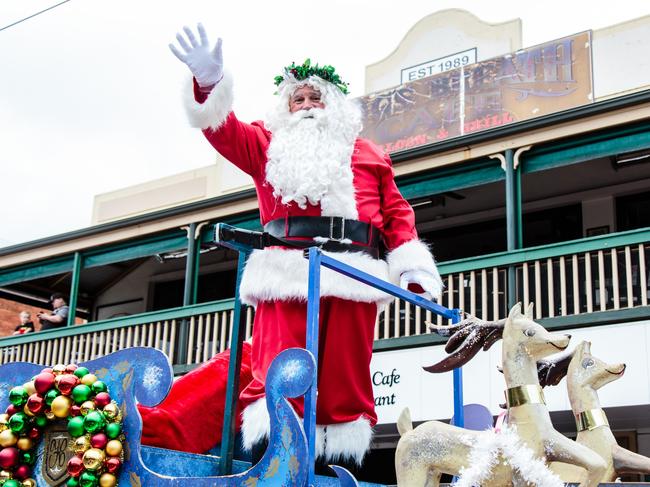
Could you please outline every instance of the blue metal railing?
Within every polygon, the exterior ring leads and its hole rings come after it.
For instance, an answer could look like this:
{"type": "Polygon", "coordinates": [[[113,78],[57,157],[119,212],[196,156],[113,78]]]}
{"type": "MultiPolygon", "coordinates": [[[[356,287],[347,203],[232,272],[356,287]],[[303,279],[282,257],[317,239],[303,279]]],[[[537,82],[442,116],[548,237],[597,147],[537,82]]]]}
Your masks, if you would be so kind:
{"type": "MultiPolygon", "coordinates": [[[[400,287],[372,276],[325,254],[316,246],[305,250],[305,257],[309,259],[306,343],[306,348],[314,357],[318,365],[318,339],[320,296],[320,271],[322,266],[380,290],[456,323],[461,320],[461,309],[450,309],[400,287]]],[[[232,466],[233,441],[235,420],[233,416],[237,399],[235,393],[239,390],[238,371],[241,360],[241,344],[243,335],[241,331],[245,325],[239,297],[239,286],[246,259],[253,249],[249,246],[220,238],[220,231],[231,227],[220,223],[216,228],[216,242],[240,253],[235,304],[235,318],[231,342],[231,351],[228,392],[224,420],[221,455],[221,475],[230,474],[232,466]]],[[[308,444],[309,466],[308,485],[314,485],[317,384],[318,375],[316,370],[311,387],[305,396],[304,419],[304,427],[308,444]]],[[[458,368],[453,371],[454,399],[454,410],[455,424],[460,427],[464,426],[462,370],[458,368]]]]}

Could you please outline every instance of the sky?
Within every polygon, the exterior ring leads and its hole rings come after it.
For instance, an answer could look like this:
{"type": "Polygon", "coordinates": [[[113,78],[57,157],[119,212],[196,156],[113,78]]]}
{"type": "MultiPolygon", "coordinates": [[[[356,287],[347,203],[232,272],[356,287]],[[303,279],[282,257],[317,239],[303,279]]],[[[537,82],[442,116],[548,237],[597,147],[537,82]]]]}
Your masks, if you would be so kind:
{"type": "MultiPolygon", "coordinates": [[[[583,0],[534,2],[502,0],[397,1],[373,0],[312,2],[298,1],[246,1],[72,0],[38,16],[0,32],[0,248],[90,226],[93,196],[215,163],[214,151],[197,130],[189,128],[181,103],[181,91],[188,69],[171,54],[167,46],[184,25],[204,24],[211,40],[222,37],[225,64],[235,76],[235,110],[243,121],[261,118],[273,103],[273,78],[286,65],[309,57],[323,64],[333,64],[350,84],[351,96],[363,95],[365,66],[389,56],[416,21],[441,9],[465,8],[486,22],[497,23],[522,18],[524,47],[650,14],[647,3],[629,0],[597,4],[583,0]]],[[[62,0],[0,0],[0,28],[55,4],[62,0]]]]}

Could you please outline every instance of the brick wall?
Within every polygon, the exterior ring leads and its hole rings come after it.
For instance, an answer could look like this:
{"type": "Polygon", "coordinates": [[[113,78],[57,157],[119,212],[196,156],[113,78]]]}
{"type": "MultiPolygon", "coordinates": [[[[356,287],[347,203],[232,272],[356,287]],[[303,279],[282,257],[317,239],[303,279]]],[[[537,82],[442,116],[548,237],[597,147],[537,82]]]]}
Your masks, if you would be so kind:
{"type": "MultiPolygon", "coordinates": [[[[40,327],[36,314],[41,311],[51,312],[51,308],[44,303],[42,307],[36,307],[27,305],[6,299],[0,298],[0,337],[10,335],[14,332],[15,327],[20,323],[19,314],[22,311],[30,312],[36,329],[38,331],[40,327]]],[[[74,321],[78,324],[86,321],[78,318],[74,321]]]]}

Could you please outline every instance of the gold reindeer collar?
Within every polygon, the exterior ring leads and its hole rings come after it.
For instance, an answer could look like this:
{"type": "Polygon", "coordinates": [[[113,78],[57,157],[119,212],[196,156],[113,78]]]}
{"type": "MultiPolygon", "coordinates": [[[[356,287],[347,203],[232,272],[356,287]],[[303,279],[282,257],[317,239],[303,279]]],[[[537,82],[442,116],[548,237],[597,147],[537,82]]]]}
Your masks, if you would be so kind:
{"type": "Polygon", "coordinates": [[[609,426],[607,418],[603,410],[601,409],[591,409],[579,413],[575,415],[576,425],[578,432],[589,430],[590,431],[601,426],[609,426]]]}
{"type": "Polygon", "coordinates": [[[506,399],[508,408],[520,406],[526,404],[546,404],[542,388],[539,384],[528,384],[510,388],[506,390],[506,399]]]}

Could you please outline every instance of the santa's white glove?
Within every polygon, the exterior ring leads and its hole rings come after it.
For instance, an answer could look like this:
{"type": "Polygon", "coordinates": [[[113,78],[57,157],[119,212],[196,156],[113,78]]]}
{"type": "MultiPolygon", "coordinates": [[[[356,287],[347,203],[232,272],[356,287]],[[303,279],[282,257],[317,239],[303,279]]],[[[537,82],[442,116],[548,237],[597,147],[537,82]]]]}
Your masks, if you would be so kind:
{"type": "Polygon", "coordinates": [[[435,275],[423,270],[410,270],[402,273],[400,277],[400,287],[407,289],[418,294],[420,294],[427,299],[432,299],[439,300],[442,293],[442,284],[435,275]]]}
{"type": "Polygon", "coordinates": [[[222,38],[218,38],[216,44],[211,51],[206,31],[200,22],[197,26],[199,37],[198,41],[190,28],[186,26],[183,29],[187,37],[187,41],[180,32],[176,36],[178,43],[184,52],[182,52],[173,44],[169,44],[169,48],[177,58],[188,66],[200,87],[211,87],[217,84],[223,76],[222,38]]]}

